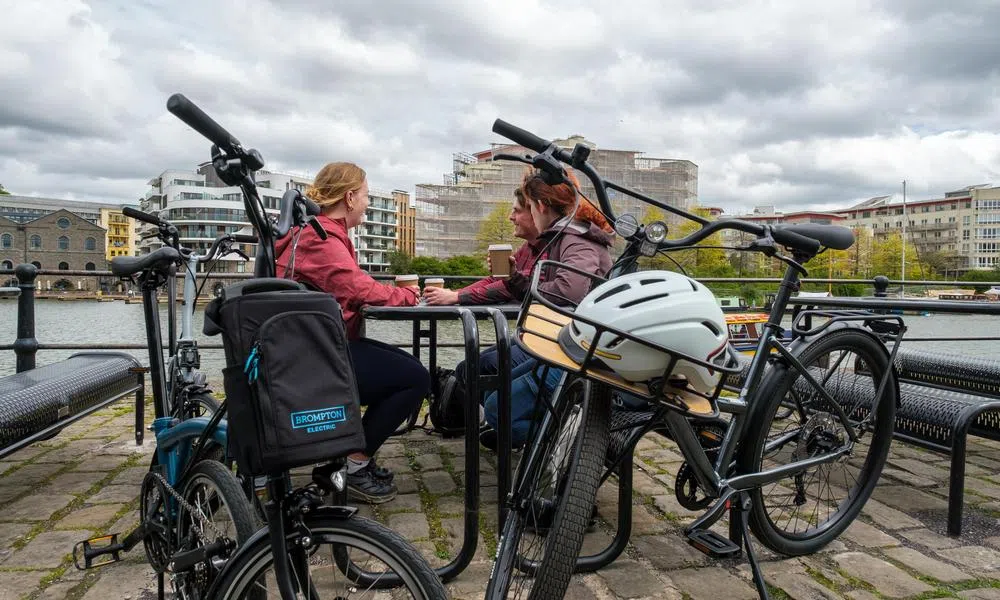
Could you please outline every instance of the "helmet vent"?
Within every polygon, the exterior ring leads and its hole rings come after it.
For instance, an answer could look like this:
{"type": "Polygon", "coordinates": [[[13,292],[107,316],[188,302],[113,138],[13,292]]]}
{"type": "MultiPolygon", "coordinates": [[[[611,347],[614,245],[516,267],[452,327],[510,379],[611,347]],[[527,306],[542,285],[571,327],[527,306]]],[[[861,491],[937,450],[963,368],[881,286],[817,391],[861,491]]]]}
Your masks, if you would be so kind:
{"type": "Polygon", "coordinates": [[[702,325],[712,331],[713,335],[718,336],[722,333],[720,329],[715,324],[710,321],[702,321],[702,325]]]}
{"type": "Polygon", "coordinates": [[[629,290],[631,286],[627,284],[623,284],[615,287],[601,295],[594,300],[595,303],[599,303],[616,294],[629,290]]]}
{"type": "Polygon", "coordinates": [[[619,345],[623,342],[625,338],[621,336],[617,336],[606,345],[606,349],[613,349],[619,345]]]}
{"type": "Polygon", "coordinates": [[[658,299],[663,298],[670,296],[670,293],[662,293],[658,294],[651,295],[638,299],[623,303],[619,308],[629,308],[637,305],[643,303],[658,299]]]}
{"type": "Polygon", "coordinates": [[[661,283],[665,281],[665,279],[661,278],[654,278],[656,279],[650,278],[652,279],[643,279],[639,281],[640,285],[648,285],[657,283],[661,283]]]}

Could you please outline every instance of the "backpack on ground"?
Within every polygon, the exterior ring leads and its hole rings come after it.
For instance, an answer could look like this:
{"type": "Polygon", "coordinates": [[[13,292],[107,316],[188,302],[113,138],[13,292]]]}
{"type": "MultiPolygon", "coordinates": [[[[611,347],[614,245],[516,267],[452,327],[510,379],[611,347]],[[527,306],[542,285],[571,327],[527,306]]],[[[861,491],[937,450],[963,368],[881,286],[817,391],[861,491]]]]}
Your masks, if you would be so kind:
{"type": "Polygon", "coordinates": [[[431,397],[428,414],[431,424],[431,432],[439,433],[445,438],[465,435],[465,409],[464,402],[465,394],[464,387],[453,370],[438,367],[435,376],[437,384],[438,393],[431,397]]]}

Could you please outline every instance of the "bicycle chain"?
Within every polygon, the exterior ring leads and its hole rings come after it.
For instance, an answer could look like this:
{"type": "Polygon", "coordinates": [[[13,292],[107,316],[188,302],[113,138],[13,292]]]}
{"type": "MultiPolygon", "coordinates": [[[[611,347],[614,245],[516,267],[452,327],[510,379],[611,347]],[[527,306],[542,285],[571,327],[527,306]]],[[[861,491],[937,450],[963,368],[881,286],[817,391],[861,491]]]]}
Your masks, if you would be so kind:
{"type": "Polygon", "coordinates": [[[227,537],[218,529],[214,525],[201,510],[196,508],[185,500],[182,495],[171,486],[160,473],[153,471],[153,475],[160,481],[168,492],[177,500],[180,505],[201,522],[202,525],[207,527],[215,535],[217,539],[227,537]]]}

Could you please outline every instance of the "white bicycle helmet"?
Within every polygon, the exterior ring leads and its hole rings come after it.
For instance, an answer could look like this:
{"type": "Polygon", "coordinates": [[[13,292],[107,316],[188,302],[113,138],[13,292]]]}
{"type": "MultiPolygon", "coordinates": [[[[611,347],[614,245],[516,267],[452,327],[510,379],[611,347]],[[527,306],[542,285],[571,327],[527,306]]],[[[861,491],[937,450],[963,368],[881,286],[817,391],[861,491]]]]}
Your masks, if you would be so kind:
{"type": "MultiPolygon", "coordinates": [[[[575,315],[606,325],[679,353],[723,367],[731,366],[732,355],[727,352],[728,330],[724,315],[713,294],[707,287],[684,275],[667,271],[642,271],[606,281],[586,295],[575,311],[575,315]]],[[[593,357],[628,382],[643,382],[664,376],[671,357],[666,353],[609,332],[602,332],[593,357]]],[[[704,394],[712,394],[723,373],[685,360],[678,360],[673,371],[667,375],[667,383],[704,394]]],[[[582,363],[589,349],[594,343],[595,327],[575,319],[561,329],[558,340],[563,350],[578,363],[582,363]]]]}

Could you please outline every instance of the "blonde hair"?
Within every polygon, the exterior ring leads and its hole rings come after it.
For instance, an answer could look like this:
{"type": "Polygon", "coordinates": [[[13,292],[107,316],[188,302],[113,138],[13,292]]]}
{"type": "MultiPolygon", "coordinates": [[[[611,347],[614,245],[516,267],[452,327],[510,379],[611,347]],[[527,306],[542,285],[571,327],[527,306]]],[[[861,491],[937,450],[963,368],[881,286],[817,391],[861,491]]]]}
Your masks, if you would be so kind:
{"type": "Polygon", "coordinates": [[[323,209],[330,208],[345,198],[348,192],[360,189],[366,178],[366,172],[356,164],[348,162],[333,162],[324,166],[315,177],[314,182],[305,192],[306,196],[312,200],[323,209]]]}

